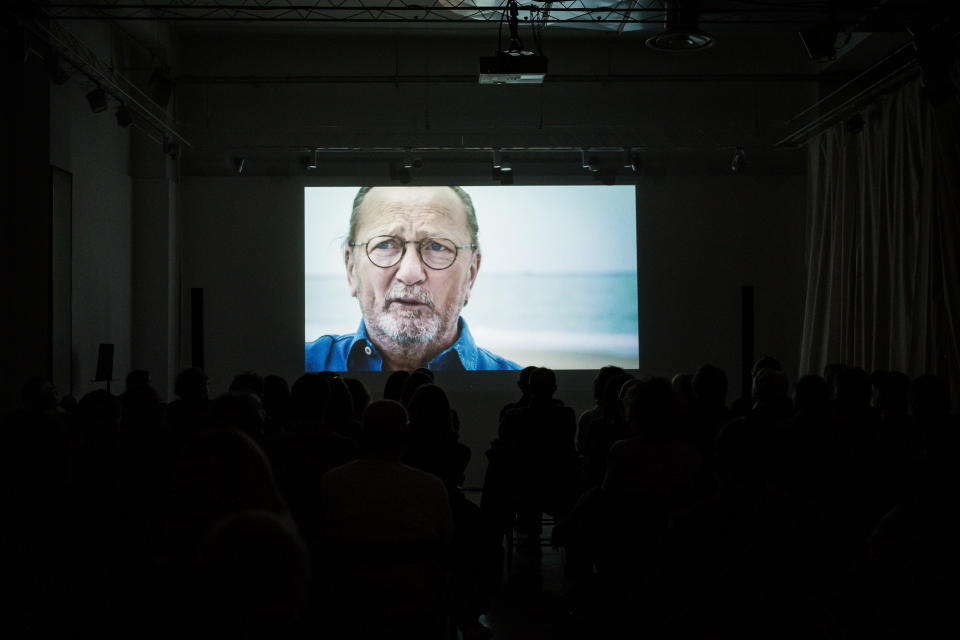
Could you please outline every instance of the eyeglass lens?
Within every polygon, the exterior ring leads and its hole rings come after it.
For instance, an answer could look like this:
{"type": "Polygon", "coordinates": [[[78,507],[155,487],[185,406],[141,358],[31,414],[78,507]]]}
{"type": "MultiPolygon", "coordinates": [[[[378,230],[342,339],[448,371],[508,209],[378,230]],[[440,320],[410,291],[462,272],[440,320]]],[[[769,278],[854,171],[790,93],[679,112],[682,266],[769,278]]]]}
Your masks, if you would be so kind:
{"type": "MultiPolygon", "coordinates": [[[[425,238],[419,242],[419,253],[425,264],[433,269],[444,269],[452,265],[457,255],[457,248],[451,240],[433,238],[425,238]]],[[[401,260],[405,244],[402,240],[391,236],[381,236],[371,239],[367,244],[367,252],[370,259],[375,265],[384,268],[393,266],[401,260]]]]}

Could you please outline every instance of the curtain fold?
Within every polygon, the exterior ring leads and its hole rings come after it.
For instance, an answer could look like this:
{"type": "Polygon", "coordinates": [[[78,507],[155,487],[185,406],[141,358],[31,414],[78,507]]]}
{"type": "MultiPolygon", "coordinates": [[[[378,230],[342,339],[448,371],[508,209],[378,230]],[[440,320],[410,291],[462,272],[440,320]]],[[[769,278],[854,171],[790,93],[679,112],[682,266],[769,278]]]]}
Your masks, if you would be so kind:
{"type": "Polygon", "coordinates": [[[841,123],[822,133],[809,146],[809,192],[806,246],[807,270],[800,374],[821,373],[827,364],[838,363],[860,366],[866,369],[899,370],[913,376],[931,372],[949,377],[955,403],[960,395],[960,161],[960,101],[955,97],[932,104],[916,79],[861,111],[863,128],[841,123]]]}

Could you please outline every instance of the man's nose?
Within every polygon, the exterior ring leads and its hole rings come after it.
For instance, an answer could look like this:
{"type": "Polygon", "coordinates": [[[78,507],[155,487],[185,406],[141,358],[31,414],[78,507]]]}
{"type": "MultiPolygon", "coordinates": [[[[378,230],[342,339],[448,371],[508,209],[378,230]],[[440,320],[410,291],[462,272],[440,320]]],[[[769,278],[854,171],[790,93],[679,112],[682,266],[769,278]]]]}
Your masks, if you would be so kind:
{"type": "Polygon", "coordinates": [[[415,245],[409,244],[406,250],[398,265],[398,270],[395,277],[402,283],[406,285],[418,284],[424,280],[426,276],[426,269],[422,261],[415,245]]]}

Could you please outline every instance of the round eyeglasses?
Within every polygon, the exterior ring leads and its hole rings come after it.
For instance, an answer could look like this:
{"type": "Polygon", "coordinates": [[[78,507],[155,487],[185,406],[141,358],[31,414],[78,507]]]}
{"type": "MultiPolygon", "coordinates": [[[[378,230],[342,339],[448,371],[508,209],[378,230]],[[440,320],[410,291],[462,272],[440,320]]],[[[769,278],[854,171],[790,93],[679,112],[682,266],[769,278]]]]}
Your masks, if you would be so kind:
{"type": "Polygon", "coordinates": [[[353,242],[348,245],[354,247],[366,246],[367,256],[376,267],[387,268],[397,265],[403,258],[408,244],[415,244],[419,255],[424,264],[431,269],[440,270],[446,269],[453,265],[460,249],[477,249],[477,244],[457,245],[451,240],[440,238],[425,238],[419,241],[407,241],[394,236],[377,236],[365,242],[353,242]]]}

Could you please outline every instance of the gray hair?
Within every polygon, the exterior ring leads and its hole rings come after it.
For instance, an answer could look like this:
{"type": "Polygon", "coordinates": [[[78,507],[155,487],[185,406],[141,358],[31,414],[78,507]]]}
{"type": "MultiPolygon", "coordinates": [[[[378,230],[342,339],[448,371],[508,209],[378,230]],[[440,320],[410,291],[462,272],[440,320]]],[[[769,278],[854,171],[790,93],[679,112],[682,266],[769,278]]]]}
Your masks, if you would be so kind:
{"type": "MultiPolygon", "coordinates": [[[[472,200],[468,193],[461,186],[449,186],[458,196],[465,206],[467,221],[470,232],[472,244],[478,245],[478,234],[479,228],[475,210],[472,200]]],[[[360,188],[354,199],[349,226],[349,230],[346,242],[347,246],[356,240],[355,235],[358,222],[360,208],[364,199],[367,194],[373,187],[369,186],[365,186],[360,188]]]]}

